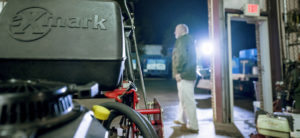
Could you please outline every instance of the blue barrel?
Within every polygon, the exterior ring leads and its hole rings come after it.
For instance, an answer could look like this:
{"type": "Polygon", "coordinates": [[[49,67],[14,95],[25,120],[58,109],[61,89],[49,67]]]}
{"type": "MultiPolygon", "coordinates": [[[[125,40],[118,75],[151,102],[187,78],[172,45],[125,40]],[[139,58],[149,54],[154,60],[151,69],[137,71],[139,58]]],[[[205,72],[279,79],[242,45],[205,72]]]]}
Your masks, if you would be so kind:
{"type": "Polygon", "coordinates": [[[250,59],[257,60],[257,50],[258,49],[255,48],[251,49],[241,50],[239,53],[239,58],[250,59]]]}
{"type": "Polygon", "coordinates": [[[235,74],[239,74],[240,72],[240,67],[239,69],[240,63],[239,59],[240,58],[234,57],[232,59],[232,73],[235,74]]]}

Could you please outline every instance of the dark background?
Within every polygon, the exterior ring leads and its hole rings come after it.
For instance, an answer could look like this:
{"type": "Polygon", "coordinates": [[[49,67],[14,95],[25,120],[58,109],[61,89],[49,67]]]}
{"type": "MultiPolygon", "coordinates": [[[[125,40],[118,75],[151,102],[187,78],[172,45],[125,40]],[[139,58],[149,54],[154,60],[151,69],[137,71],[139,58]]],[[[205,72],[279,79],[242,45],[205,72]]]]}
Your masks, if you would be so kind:
{"type": "Polygon", "coordinates": [[[231,28],[232,42],[232,56],[238,57],[239,55],[239,51],[243,49],[245,49],[256,48],[255,33],[255,25],[253,24],[247,24],[246,22],[238,21],[231,21],[232,29],[231,28]]]}
{"type": "Polygon", "coordinates": [[[175,41],[174,34],[174,30],[177,24],[183,23],[189,25],[190,32],[195,38],[200,40],[208,38],[208,17],[207,0],[140,0],[135,3],[135,18],[137,38],[139,45],[148,44],[162,44],[164,48],[168,48],[173,47],[175,41]]]}
{"type": "MultiPolygon", "coordinates": [[[[208,15],[207,0],[136,0],[134,6],[137,41],[139,46],[146,44],[154,44],[163,45],[164,50],[174,47],[175,38],[174,37],[174,30],[177,24],[183,23],[188,25],[190,30],[190,34],[193,35],[196,40],[200,41],[207,40],[209,36],[208,31],[208,15]]],[[[239,51],[243,49],[248,49],[256,47],[255,42],[255,25],[244,22],[236,21],[232,21],[232,48],[233,56],[238,57],[239,51]]]]}

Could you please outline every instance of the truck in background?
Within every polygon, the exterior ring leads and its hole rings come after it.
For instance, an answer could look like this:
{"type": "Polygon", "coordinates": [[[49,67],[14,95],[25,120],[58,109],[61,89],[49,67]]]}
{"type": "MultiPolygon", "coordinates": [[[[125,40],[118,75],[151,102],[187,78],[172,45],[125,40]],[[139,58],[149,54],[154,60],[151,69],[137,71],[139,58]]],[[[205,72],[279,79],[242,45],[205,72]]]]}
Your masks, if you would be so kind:
{"type": "MultiPolygon", "coordinates": [[[[158,77],[171,78],[172,73],[171,64],[172,63],[171,59],[171,55],[169,51],[172,49],[168,50],[168,54],[166,56],[161,53],[162,49],[162,45],[155,45],[149,44],[143,46],[143,55],[141,55],[141,67],[143,72],[143,76],[146,77],[158,77]]],[[[133,68],[136,69],[136,60],[134,57],[132,60],[133,64],[133,68]]]]}

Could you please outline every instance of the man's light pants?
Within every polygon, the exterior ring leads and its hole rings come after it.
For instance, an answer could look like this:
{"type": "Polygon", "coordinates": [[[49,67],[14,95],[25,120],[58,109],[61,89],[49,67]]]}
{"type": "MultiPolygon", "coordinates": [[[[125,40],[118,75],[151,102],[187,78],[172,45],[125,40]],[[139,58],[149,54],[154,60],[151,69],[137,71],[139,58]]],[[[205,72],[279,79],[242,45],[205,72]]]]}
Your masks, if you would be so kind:
{"type": "Polygon", "coordinates": [[[196,111],[196,106],[194,96],[194,81],[186,80],[182,80],[178,82],[177,83],[178,92],[179,102],[179,111],[178,115],[177,120],[183,123],[186,123],[188,128],[195,130],[198,130],[198,123],[196,111]]]}

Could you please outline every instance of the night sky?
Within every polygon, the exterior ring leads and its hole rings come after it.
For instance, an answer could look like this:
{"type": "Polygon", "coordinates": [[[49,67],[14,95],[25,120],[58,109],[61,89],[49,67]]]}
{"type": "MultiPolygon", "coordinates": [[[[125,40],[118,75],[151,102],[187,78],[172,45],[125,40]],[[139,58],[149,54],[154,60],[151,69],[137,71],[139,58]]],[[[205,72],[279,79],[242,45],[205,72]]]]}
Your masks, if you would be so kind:
{"type": "Polygon", "coordinates": [[[161,44],[167,47],[172,47],[175,41],[174,34],[174,29],[176,25],[180,23],[184,23],[188,25],[190,29],[190,33],[197,39],[206,39],[208,36],[208,17],[207,0],[139,0],[135,5],[135,20],[137,33],[138,43],[143,44],[161,44]]]}
{"type": "Polygon", "coordinates": [[[247,24],[246,22],[238,21],[233,21],[231,22],[232,28],[231,32],[232,38],[232,56],[239,57],[239,51],[243,49],[245,49],[256,48],[255,33],[255,25],[253,24],[247,24]]]}

